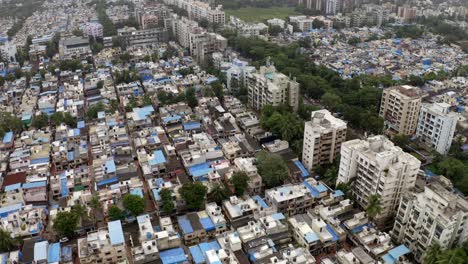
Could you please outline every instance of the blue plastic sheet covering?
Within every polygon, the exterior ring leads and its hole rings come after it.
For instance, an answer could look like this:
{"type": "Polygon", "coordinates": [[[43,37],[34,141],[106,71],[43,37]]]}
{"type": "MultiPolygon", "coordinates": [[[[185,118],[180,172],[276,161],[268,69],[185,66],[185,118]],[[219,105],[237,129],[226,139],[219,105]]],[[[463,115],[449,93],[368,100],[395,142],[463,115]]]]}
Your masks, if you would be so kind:
{"type": "Polygon", "coordinates": [[[161,251],[160,253],[160,257],[163,264],[178,264],[183,263],[188,261],[184,251],[183,249],[179,247],[179,248],[170,249],[170,250],[161,251]]]}
{"type": "Polygon", "coordinates": [[[363,224],[352,229],[351,232],[354,234],[358,233],[362,231],[364,227],[369,227],[373,226],[369,223],[365,223],[367,224],[363,224]]]}
{"type": "Polygon", "coordinates": [[[301,176],[304,178],[306,178],[310,176],[310,174],[299,160],[295,160],[294,163],[300,170],[301,172],[301,176]]]}
{"type": "Polygon", "coordinates": [[[62,173],[61,176],[61,196],[64,197],[68,196],[69,192],[67,185],[67,178],[65,173],[62,173]]]}
{"type": "Polygon", "coordinates": [[[199,219],[200,223],[205,230],[205,231],[209,232],[215,230],[216,227],[215,226],[211,219],[208,217],[204,217],[206,218],[201,218],[199,219]]]}
{"type": "Polygon", "coordinates": [[[116,220],[108,223],[108,226],[110,241],[112,245],[118,245],[124,243],[124,237],[121,222],[120,220],[116,220]]]}
{"type": "Polygon", "coordinates": [[[48,247],[48,243],[47,241],[44,241],[40,242],[36,242],[34,245],[34,261],[38,262],[39,264],[39,261],[47,261],[47,256],[48,252],[47,247],[48,247]]]}
{"type": "Polygon", "coordinates": [[[183,127],[185,131],[188,131],[198,129],[201,127],[201,123],[199,122],[189,122],[184,124],[183,123],[183,127]]]}
{"type": "Polygon", "coordinates": [[[386,264],[396,264],[400,257],[406,254],[410,253],[410,251],[406,246],[402,245],[399,246],[391,250],[385,255],[382,258],[386,264]]]}
{"type": "Polygon", "coordinates": [[[206,162],[204,163],[199,164],[189,167],[188,169],[191,176],[196,178],[204,176],[213,171],[213,168],[210,168],[210,163],[206,162]]]}
{"type": "Polygon", "coordinates": [[[217,241],[213,241],[209,242],[204,242],[199,244],[195,246],[190,247],[189,250],[192,256],[193,260],[193,262],[197,264],[206,262],[206,252],[212,250],[218,250],[221,248],[217,241]]]}
{"type": "Polygon", "coordinates": [[[61,252],[60,247],[60,243],[54,243],[50,245],[49,244],[48,257],[48,262],[51,263],[58,263],[60,260],[60,254],[61,252]]]}
{"type": "Polygon", "coordinates": [[[139,196],[139,197],[143,198],[143,192],[141,188],[135,188],[131,190],[130,193],[130,194],[139,196]]]}
{"type": "Polygon", "coordinates": [[[181,228],[184,235],[193,233],[193,228],[187,216],[183,215],[178,217],[178,222],[181,228]]]}
{"type": "Polygon", "coordinates": [[[113,177],[113,178],[106,179],[99,182],[97,184],[98,187],[104,185],[106,185],[118,182],[118,178],[117,177],[113,177]]]}
{"type": "Polygon", "coordinates": [[[332,236],[333,237],[332,240],[334,241],[338,241],[339,239],[339,237],[330,225],[327,225],[326,228],[332,236]]]}
{"type": "Polygon", "coordinates": [[[319,197],[320,193],[319,195],[319,192],[306,181],[303,182],[303,183],[308,189],[311,193],[313,197],[319,197]]]}
{"type": "Polygon", "coordinates": [[[11,143],[13,138],[13,132],[6,132],[4,136],[2,142],[5,144],[11,143]]]}
{"type": "Polygon", "coordinates": [[[260,196],[256,195],[252,197],[261,207],[262,209],[266,209],[270,207],[266,204],[266,203],[260,196]]]}
{"type": "Polygon", "coordinates": [[[311,243],[318,241],[319,239],[318,235],[314,232],[309,232],[305,234],[305,238],[306,242],[310,244],[311,243]]]}
{"type": "Polygon", "coordinates": [[[157,150],[153,152],[153,158],[149,160],[149,165],[154,166],[152,165],[157,165],[162,164],[166,162],[166,159],[162,151],[161,150],[157,150]]]}

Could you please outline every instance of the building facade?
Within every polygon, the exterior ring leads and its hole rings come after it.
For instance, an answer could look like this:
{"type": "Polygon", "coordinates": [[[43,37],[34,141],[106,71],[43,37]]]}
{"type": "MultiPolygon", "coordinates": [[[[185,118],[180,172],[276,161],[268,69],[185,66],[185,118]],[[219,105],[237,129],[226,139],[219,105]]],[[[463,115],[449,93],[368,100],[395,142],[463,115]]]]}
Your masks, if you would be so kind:
{"type": "Polygon", "coordinates": [[[441,154],[446,155],[450,149],[455,131],[458,118],[457,114],[453,112],[450,112],[450,105],[445,103],[425,104],[422,105],[419,116],[419,120],[416,134],[420,141],[424,143],[426,146],[434,149],[441,154]]]}
{"type": "Polygon", "coordinates": [[[403,195],[397,212],[397,216],[391,234],[394,240],[407,246],[411,251],[417,262],[421,262],[424,253],[432,244],[436,243],[446,250],[456,246],[460,246],[468,237],[468,201],[455,192],[452,185],[448,179],[442,176],[431,178],[427,185],[415,188],[410,192],[403,195]]]}
{"type": "Polygon", "coordinates": [[[420,89],[412,86],[405,85],[403,86],[397,86],[388,88],[383,91],[379,115],[385,120],[386,127],[391,131],[397,134],[408,135],[412,135],[416,132],[422,97],[422,93],[420,89]]]}
{"type": "Polygon", "coordinates": [[[346,123],[340,119],[336,118],[327,110],[312,111],[311,120],[305,123],[302,158],[302,161],[305,167],[310,171],[316,166],[322,164],[331,163],[339,153],[341,148],[341,143],[345,141],[347,128],[346,123]]]}
{"type": "Polygon", "coordinates": [[[247,74],[248,104],[254,109],[259,110],[266,105],[271,105],[276,106],[282,104],[286,104],[292,107],[293,111],[297,111],[299,104],[299,83],[294,80],[292,80],[287,76],[277,71],[273,64],[271,64],[268,59],[266,66],[261,66],[259,71],[253,72],[247,74]]]}
{"type": "Polygon", "coordinates": [[[400,197],[409,189],[415,186],[416,179],[421,163],[417,158],[403,151],[384,136],[376,136],[363,140],[358,139],[349,141],[343,143],[341,149],[341,157],[337,184],[342,183],[348,183],[353,180],[352,190],[357,202],[365,209],[368,205],[370,196],[377,195],[380,197],[381,213],[376,217],[376,221],[379,225],[384,226],[387,220],[391,220],[399,204],[400,197]]]}

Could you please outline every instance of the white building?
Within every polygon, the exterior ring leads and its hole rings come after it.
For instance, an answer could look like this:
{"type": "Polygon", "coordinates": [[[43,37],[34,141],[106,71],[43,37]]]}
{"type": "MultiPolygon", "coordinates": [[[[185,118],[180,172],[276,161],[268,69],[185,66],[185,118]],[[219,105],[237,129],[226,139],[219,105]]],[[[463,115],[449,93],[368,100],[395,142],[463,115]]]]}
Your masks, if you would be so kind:
{"type": "Polygon", "coordinates": [[[283,29],[284,29],[286,24],[285,20],[277,18],[274,18],[267,20],[267,23],[272,26],[277,26],[283,29]]]}
{"type": "Polygon", "coordinates": [[[259,111],[263,106],[268,105],[276,106],[282,104],[286,104],[292,107],[293,111],[297,111],[299,104],[299,83],[294,80],[292,80],[287,76],[277,71],[273,64],[270,64],[269,59],[266,66],[261,66],[258,72],[247,73],[248,102],[251,107],[259,111]]]}
{"type": "Polygon", "coordinates": [[[442,248],[447,249],[461,245],[468,237],[468,201],[454,192],[453,187],[449,180],[442,176],[430,179],[428,184],[419,188],[415,188],[412,192],[403,195],[397,213],[394,226],[391,232],[392,237],[397,241],[404,244],[410,248],[416,260],[420,263],[426,249],[435,243],[439,244],[442,248]]]}
{"type": "Polygon", "coordinates": [[[392,218],[397,207],[402,194],[415,185],[417,174],[420,168],[421,162],[413,156],[403,151],[384,136],[376,136],[363,140],[358,139],[349,141],[342,144],[340,165],[337,183],[348,183],[354,179],[352,190],[357,202],[364,208],[368,206],[368,200],[371,195],[379,195],[381,204],[382,212],[375,218],[380,225],[386,220],[392,218]]]}
{"type": "Polygon", "coordinates": [[[90,37],[90,36],[94,38],[102,38],[103,36],[103,27],[100,23],[94,22],[89,22],[85,24],[83,28],[83,32],[85,36],[90,37]]]}
{"type": "Polygon", "coordinates": [[[333,116],[328,110],[321,110],[312,112],[311,116],[311,120],[305,123],[302,157],[302,161],[305,167],[310,171],[316,166],[320,164],[332,163],[333,161],[339,153],[341,148],[341,144],[346,138],[346,133],[347,127],[346,122],[333,116]]]}
{"type": "Polygon", "coordinates": [[[450,111],[450,105],[445,103],[440,103],[428,104],[424,103],[421,108],[419,116],[419,120],[416,134],[419,139],[429,147],[433,148],[438,152],[444,155],[448,153],[452,142],[456,127],[458,117],[456,113],[450,111]]]}

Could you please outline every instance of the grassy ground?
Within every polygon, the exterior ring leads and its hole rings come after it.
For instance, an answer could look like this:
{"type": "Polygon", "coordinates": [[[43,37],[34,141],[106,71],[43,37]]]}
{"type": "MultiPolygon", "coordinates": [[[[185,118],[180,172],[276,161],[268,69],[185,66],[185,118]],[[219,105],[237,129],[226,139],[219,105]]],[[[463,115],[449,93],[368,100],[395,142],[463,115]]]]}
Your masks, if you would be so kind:
{"type": "Polygon", "coordinates": [[[292,15],[301,15],[297,12],[293,9],[295,8],[282,7],[258,8],[248,7],[250,8],[242,8],[235,10],[224,10],[230,16],[234,16],[239,18],[247,22],[263,22],[266,20],[273,18],[279,18],[284,19],[292,15]]]}

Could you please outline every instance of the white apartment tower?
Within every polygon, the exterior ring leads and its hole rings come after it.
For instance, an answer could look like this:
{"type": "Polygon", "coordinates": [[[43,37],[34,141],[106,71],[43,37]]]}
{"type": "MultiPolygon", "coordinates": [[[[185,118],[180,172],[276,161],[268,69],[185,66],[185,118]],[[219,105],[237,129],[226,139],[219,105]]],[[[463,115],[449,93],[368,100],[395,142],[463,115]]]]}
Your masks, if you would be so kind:
{"type": "Polygon", "coordinates": [[[323,109],[323,110],[314,111],[311,115],[311,120],[305,123],[302,158],[302,161],[305,167],[310,171],[316,166],[322,164],[331,163],[340,152],[342,142],[345,142],[347,127],[346,122],[333,116],[328,110],[323,109]]]}
{"type": "Polygon", "coordinates": [[[270,63],[268,58],[266,66],[261,66],[259,71],[247,73],[248,102],[251,107],[259,111],[263,106],[268,105],[276,106],[282,104],[286,104],[292,107],[293,111],[297,111],[299,104],[299,83],[294,80],[292,80],[287,76],[277,71],[273,64],[270,63]]]}
{"type": "Polygon", "coordinates": [[[438,152],[444,155],[448,153],[452,142],[456,127],[458,117],[456,113],[450,111],[450,105],[445,103],[438,103],[430,104],[424,103],[421,108],[419,116],[419,121],[416,134],[420,141],[426,144],[428,147],[433,148],[438,152]]]}
{"type": "Polygon", "coordinates": [[[382,211],[376,218],[376,223],[383,227],[387,220],[391,220],[399,204],[400,197],[409,189],[415,186],[416,178],[420,168],[421,162],[413,156],[403,151],[384,136],[376,136],[363,140],[358,139],[344,142],[341,147],[341,155],[339,171],[337,183],[347,183],[353,180],[353,186],[352,190],[357,202],[365,209],[368,204],[368,200],[371,195],[379,195],[381,203],[382,211]]]}
{"type": "Polygon", "coordinates": [[[383,91],[380,109],[380,116],[385,119],[386,127],[398,134],[407,135],[413,135],[416,131],[421,104],[422,96],[422,91],[416,87],[406,85],[402,86],[397,86],[388,88],[383,91]]]}
{"type": "Polygon", "coordinates": [[[403,195],[398,209],[394,225],[391,234],[395,241],[405,244],[412,252],[417,262],[421,262],[425,250],[433,244],[438,243],[442,248],[447,249],[460,245],[468,239],[468,201],[454,192],[451,182],[446,178],[441,176],[431,178],[425,186],[415,188],[410,192],[403,195]]]}

